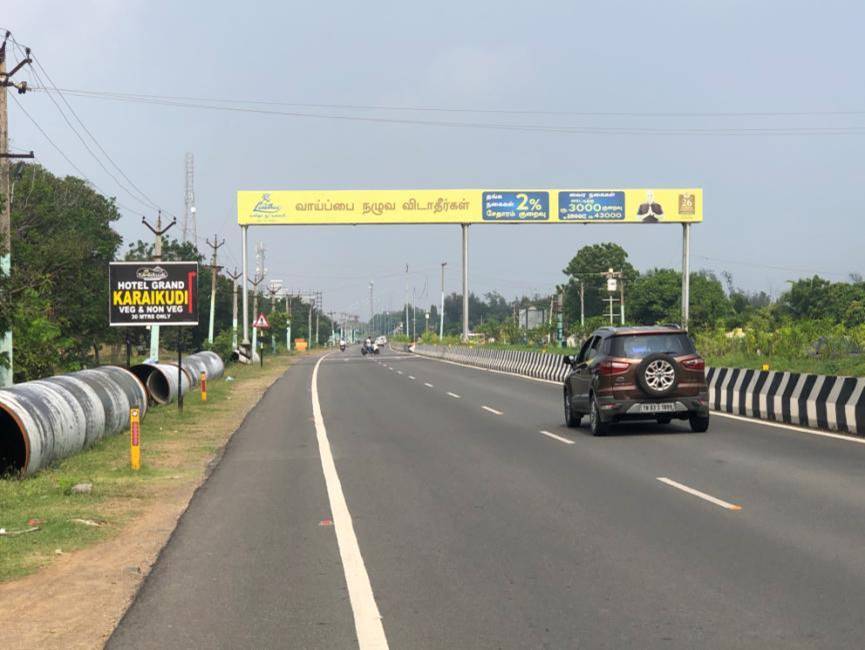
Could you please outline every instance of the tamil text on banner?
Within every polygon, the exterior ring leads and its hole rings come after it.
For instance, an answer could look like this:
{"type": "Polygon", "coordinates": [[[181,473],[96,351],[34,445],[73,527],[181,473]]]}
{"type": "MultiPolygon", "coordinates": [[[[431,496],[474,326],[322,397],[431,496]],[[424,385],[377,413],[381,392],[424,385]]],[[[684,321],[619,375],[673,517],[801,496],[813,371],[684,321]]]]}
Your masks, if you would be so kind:
{"type": "Polygon", "coordinates": [[[241,191],[237,193],[238,221],[240,225],[350,225],[375,224],[512,223],[686,223],[701,222],[703,218],[702,190],[698,188],[669,189],[460,189],[438,190],[339,190],[241,191]]]}

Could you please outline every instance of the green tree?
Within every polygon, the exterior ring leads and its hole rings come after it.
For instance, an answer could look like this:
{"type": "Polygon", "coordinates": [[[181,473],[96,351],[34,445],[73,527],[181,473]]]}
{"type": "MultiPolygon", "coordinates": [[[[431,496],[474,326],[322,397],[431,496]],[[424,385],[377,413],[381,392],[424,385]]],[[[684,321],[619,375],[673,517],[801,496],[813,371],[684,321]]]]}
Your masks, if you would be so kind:
{"type": "MultiPolygon", "coordinates": [[[[640,324],[651,324],[681,321],[681,272],[671,269],[654,269],[639,278],[626,298],[630,321],[640,324]]],[[[713,274],[705,271],[691,274],[690,326],[697,328],[714,324],[732,314],[730,302],[720,281],[713,274]]]]}
{"type": "Polygon", "coordinates": [[[602,299],[607,297],[606,280],[598,274],[611,268],[624,274],[626,298],[630,288],[639,275],[637,271],[629,261],[627,252],[618,244],[607,242],[582,247],[570,261],[563,271],[568,277],[565,287],[565,300],[564,313],[567,323],[580,323],[580,280],[584,281],[585,293],[585,312],[588,317],[603,313],[605,305],[602,299]]]}
{"type": "Polygon", "coordinates": [[[73,177],[59,178],[36,164],[24,166],[15,184],[12,200],[11,234],[13,257],[12,272],[4,288],[2,310],[7,316],[12,314],[13,342],[15,346],[15,381],[23,381],[101,361],[100,350],[103,343],[116,340],[119,333],[109,329],[107,315],[108,285],[108,263],[113,260],[122,238],[112,227],[120,216],[113,199],[96,193],[84,180],[73,177]],[[31,345],[36,345],[45,353],[39,356],[32,353],[31,345]],[[55,349],[49,355],[46,349],[52,345],[55,349]]]}

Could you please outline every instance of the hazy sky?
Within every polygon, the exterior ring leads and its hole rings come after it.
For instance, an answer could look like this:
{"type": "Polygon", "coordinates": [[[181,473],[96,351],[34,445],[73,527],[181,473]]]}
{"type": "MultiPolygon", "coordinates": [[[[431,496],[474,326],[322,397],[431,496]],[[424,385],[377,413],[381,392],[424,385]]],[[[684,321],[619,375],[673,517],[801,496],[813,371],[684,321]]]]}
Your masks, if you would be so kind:
{"type": "MultiPolygon", "coordinates": [[[[863,131],[836,135],[756,135],[746,129],[865,127],[864,42],[865,4],[860,1],[574,2],[261,2],[98,0],[57,1],[5,0],[0,23],[31,48],[60,88],[285,102],[644,114],[636,116],[515,115],[276,108],[280,110],[471,122],[629,128],[710,129],[712,135],[561,134],[358,122],[201,110],[68,97],[79,116],[129,177],[161,206],[179,215],[183,213],[185,151],[194,152],[199,235],[227,237],[225,265],[239,265],[241,254],[234,200],[237,189],[519,187],[704,187],[705,222],[693,228],[693,267],[730,271],[742,288],[781,292],[786,280],[817,272],[836,280],[863,270],[863,131]],[[663,118],[645,113],[714,113],[663,118]]],[[[326,308],[368,314],[368,280],[375,280],[377,305],[401,305],[406,261],[412,266],[411,285],[437,298],[440,261],[448,261],[447,291],[459,289],[460,232],[457,226],[253,228],[250,242],[266,241],[268,275],[294,287],[323,290],[326,308]]],[[[602,241],[619,241],[639,269],[680,264],[680,226],[477,226],[470,228],[470,283],[476,293],[497,289],[507,296],[549,290],[563,279],[561,270],[580,245],[602,241]]],[[[126,204],[140,209],[89,156],[44,92],[33,92],[18,99],[87,177],[126,204]]],[[[37,152],[38,160],[56,173],[75,173],[10,100],[12,146],[37,152]]],[[[135,213],[125,212],[119,229],[128,241],[147,235],[135,213]]]]}

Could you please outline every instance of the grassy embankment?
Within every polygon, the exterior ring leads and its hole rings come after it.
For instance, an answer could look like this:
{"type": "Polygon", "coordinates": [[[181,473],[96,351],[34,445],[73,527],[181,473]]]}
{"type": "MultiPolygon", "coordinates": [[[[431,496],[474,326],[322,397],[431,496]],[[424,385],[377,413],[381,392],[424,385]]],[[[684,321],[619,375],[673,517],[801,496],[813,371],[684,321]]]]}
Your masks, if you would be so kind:
{"type": "Polygon", "coordinates": [[[57,554],[79,549],[119,533],[123,527],[162,495],[184,483],[195,483],[201,478],[208,462],[223,445],[234,428],[232,422],[258,400],[264,387],[284,371],[291,361],[288,355],[265,358],[265,367],[232,365],[225,370],[234,381],[219,380],[208,383],[207,403],[202,402],[198,389],[185,395],[183,414],[179,413],[176,404],[163,407],[150,407],[141,426],[142,468],[132,472],[129,463],[129,434],[125,433],[104,440],[90,448],[28,478],[0,480],[0,527],[9,532],[38,527],[36,531],[13,536],[0,536],[0,582],[29,573],[50,562],[57,554]],[[91,494],[72,494],[71,487],[79,483],[92,483],[91,494]]]}

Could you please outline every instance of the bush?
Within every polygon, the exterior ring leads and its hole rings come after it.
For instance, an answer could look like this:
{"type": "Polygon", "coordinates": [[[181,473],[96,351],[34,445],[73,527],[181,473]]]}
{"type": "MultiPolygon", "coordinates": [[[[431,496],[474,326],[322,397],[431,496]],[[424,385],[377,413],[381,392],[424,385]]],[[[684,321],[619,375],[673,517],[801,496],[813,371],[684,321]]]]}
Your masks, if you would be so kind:
{"type": "Polygon", "coordinates": [[[205,343],[205,349],[209,349],[217,353],[223,360],[226,364],[230,362],[233,350],[232,343],[233,337],[232,330],[224,330],[215,336],[212,344],[205,343]]]}

